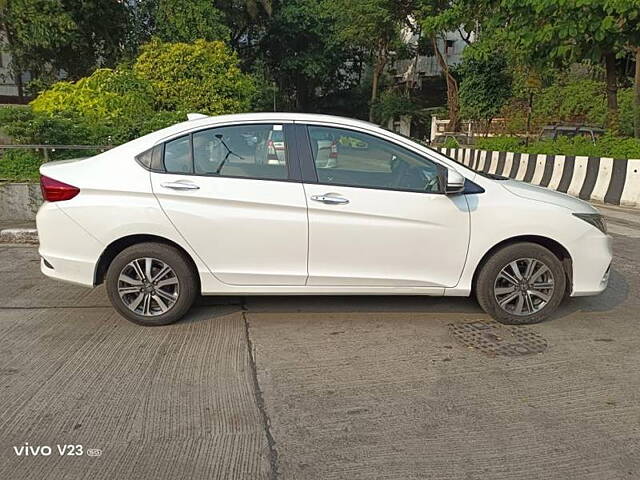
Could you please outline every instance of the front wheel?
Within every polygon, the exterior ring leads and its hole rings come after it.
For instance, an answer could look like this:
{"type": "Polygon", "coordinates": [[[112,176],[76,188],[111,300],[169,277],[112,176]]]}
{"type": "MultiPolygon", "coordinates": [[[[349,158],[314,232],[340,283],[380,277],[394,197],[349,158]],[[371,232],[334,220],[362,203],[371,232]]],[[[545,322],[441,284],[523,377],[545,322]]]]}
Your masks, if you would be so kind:
{"type": "Polygon", "coordinates": [[[127,248],[118,254],[111,263],[106,274],[105,282],[108,295],[113,306],[125,319],[141,325],[150,326],[165,325],[176,322],[185,315],[195,301],[197,290],[196,274],[184,254],[174,247],[160,243],[140,243],[127,248]]]}
{"type": "Polygon", "coordinates": [[[566,276],[560,260],[549,250],[537,244],[529,243],[518,243],[504,247],[492,255],[484,265],[478,275],[476,285],[476,295],[479,303],[483,310],[500,322],[506,324],[531,324],[543,321],[555,311],[564,297],[566,285],[566,276]]]}

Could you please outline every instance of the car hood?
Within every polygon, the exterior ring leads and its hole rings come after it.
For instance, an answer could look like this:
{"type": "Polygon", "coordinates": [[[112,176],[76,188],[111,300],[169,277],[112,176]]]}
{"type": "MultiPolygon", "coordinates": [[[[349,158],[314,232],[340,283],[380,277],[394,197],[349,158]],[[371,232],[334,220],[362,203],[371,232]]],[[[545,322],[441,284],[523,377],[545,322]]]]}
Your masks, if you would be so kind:
{"type": "Polygon", "coordinates": [[[508,180],[496,180],[509,192],[522,198],[543,202],[563,207],[575,213],[599,213],[596,209],[587,202],[563,193],[546,188],[510,179],[508,180]]]}

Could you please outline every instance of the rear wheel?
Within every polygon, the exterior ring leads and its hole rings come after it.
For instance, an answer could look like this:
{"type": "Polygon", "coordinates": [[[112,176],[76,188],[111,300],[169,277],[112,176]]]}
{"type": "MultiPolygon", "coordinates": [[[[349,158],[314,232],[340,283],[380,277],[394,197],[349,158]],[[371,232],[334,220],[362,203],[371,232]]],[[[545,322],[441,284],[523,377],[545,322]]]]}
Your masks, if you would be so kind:
{"type": "Polygon", "coordinates": [[[529,243],[517,243],[505,247],[494,253],[483,266],[477,278],[476,295],[480,306],[495,319],[504,324],[531,324],[543,321],[557,309],[564,296],[566,285],[566,276],[560,260],[549,250],[537,244],[529,243]]]}
{"type": "Polygon", "coordinates": [[[127,248],[117,255],[111,263],[106,275],[105,282],[108,295],[113,306],[124,318],[138,324],[148,326],[166,325],[177,321],[185,315],[192,305],[197,295],[196,273],[183,253],[174,247],[159,243],[141,243],[127,248]]]}

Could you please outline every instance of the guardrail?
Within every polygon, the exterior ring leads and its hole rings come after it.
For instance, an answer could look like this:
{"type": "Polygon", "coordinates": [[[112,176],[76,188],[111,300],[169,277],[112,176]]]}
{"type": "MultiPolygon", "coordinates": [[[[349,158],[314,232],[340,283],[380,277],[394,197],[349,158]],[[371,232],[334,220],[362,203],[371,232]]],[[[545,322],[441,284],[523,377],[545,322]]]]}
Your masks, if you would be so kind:
{"type": "Polygon", "coordinates": [[[22,145],[11,144],[7,145],[0,145],[0,154],[2,154],[4,150],[11,149],[20,149],[42,151],[45,161],[49,161],[49,152],[54,152],[57,150],[97,150],[101,152],[111,149],[113,145],[55,145],[41,144],[43,145],[32,144],[22,145]]]}

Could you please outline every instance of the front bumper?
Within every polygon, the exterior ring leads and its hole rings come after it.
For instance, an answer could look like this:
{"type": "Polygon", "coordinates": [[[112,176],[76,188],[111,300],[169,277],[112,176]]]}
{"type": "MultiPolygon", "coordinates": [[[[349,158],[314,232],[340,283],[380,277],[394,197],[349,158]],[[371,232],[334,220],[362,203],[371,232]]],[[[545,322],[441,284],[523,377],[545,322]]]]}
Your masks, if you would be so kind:
{"type": "Polygon", "coordinates": [[[570,252],[572,257],[573,269],[571,296],[583,296],[596,295],[607,289],[613,255],[612,250],[612,237],[601,233],[594,229],[594,232],[583,236],[576,242],[570,252]]]}

